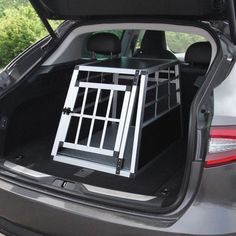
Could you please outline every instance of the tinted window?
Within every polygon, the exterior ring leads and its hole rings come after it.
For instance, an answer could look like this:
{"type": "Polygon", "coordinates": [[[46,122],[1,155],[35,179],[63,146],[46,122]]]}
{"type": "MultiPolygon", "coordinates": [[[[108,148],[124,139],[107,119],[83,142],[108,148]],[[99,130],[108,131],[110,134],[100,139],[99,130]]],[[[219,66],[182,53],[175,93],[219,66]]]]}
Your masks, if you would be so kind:
{"type": "Polygon", "coordinates": [[[176,53],[185,53],[188,47],[192,44],[196,42],[200,42],[205,41],[207,40],[203,37],[198,35],[186,33],[176,32],[167,32],[165,33],[166,37],[166,40],[168,48],[169,49],[173,52],[176,53]]]}
{"type": "MultiPolygon", "coordinates": [[[[192,34],[187,33],[175,32],[166,31],[165,34],[166,39],[167,49],[173,52],[174,53],[185,53],[188,47],[192,44],[196,42],[200,42],[205,41],[207,40],[203,37],[198,35],[192,34]]],[[[145,33],[145,30],[141,30],[137,39],[135,46],[134,51],[137,51],[139,48],[140,50],[142,40],[145,33]]]]}

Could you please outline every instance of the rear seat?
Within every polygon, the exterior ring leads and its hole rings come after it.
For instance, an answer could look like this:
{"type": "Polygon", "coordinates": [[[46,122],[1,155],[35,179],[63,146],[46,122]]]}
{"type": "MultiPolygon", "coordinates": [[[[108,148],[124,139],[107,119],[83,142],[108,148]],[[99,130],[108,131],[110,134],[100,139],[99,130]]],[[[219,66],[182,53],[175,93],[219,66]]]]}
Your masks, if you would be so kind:
{"type": "Polygon", "coordinates": [[[87,50],[92,52],[95,54],[97,54],[108,55],[112,57],[114,55],[119,55],[121,51],[121,43],[119,38],[115,35],[111,33],[98,33],[93,35],[88,39],[87,44],[87,50]]]}
{"type": "MultiPolygon", "coordinates": [[[[154,58],[159,59],[157,58],[168,59],[176,59],[175,55],[166,49],[165,33],[162,31],[157,31],[147,30],[144,36],[142,41],[141,48],[137,53],[135,58],[154,58]]],[[[87,44],[87,50],[94,53],[94,59],[96,59],[96,54],[108,55],[112,58],[114,56],[119,56],[121,49],[121,42],[118,37],[111,33],[98,33],[93,35],[88,39],[87,44]]],[[[168,88],[168,84],[164,84],[159,87],[158,98],[161,98],[167,94],[168,88]]],[[[158,109],[160,113],[165,109],[168,103],[168,97],[159,102],[158,109]]],[[[175,94],[176,86],[173,82],[170,87],[171,91],[171,94],[175,94]]],[[[176,104],[177,101],[175,96],[171,96],[171,105],[176,104]]],[[[153,89],[148,96],[153,97],[156,92],[153,89]]],[[[149,117],[148,111],[146,111],[145,118],[149,117]]],[[[119,103],[118,106],[119,108],[119,103]]]]}
{"type": "Polygon", "coordinates": [[[163,31],[147,30],[144,35],[142,40],[140,49],[138,49],[134,56],[134,57],[145,58],[153,58],[172,59],[176,59],[175,55],[171,52],[167,50],[166,40],[165,36],[165,32],[163,31]]]}
{"type": "MultiPolygon", "coordinates": [[[[209,42],[198,42],[191,45],[187,50],[185,56],[185,63],[181,65],[180,71],[181,79],[181,87],[182,99],[184,119],[184,124],[188,125],[189,117],[189,112],[192,101],[198,90],[204,80],[204,76],[208,69],[210,63],[212,50],[211,51],[211,46],[209,42]]],[[[187,131],[187,126],[186,129],[187,131]]]]}

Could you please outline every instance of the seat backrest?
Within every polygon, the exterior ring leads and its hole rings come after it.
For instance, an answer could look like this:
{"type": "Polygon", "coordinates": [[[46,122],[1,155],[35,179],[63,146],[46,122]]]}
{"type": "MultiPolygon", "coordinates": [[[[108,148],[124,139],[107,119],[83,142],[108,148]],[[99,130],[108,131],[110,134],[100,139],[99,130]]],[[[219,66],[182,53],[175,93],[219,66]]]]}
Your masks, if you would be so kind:
{"type": "Polygon", "coordinates": [[[185,62],[187,65],[186,69],[190,72],[192,72],[200,74],[205,74],[207,70],[211,60],[211,46],[209,42],[198,42],[189,46],[189,47],[186,52],[185,57],[185,62]]]}
{"type": "Polygon", "coordinates": [[[165,32],[163,31],[147,30],[144,35],[142,40],[140,49],[138,50],[137,51],[134,56],[136,57],[149,58],[153,58],[172,59],[176,59],[175,55],[169,51],[167,49],[166,43],[165,32]]]}
{"type": "MultiPolygon", "coordinates": [[[[183,109],[184,118],[184,122],[187,126],[188,124],[190,107],[194,97],[195,96],[205,77],[204,76],[206,73],[210,64],[212,51],[211,46],[209,42],[199,42],[192,44],[187,50],[185,56],[185,63],[180,67],[181,85],[181,93],[183,109]],[[199,86],[196,86],[196,80],[199,80],[199,86]]],[[[186,129],[187,131],[187,127],[186,125],[186,129]]]]}
{"type": "MultiPolygon", "coordinates": [[[[197,78],[206,74],[207,71],[211,60],[211,56],[212,52],[210,43],[208,42],[199,42],[192,44],[187,50],[185,56],[185,63],[181,65],[181,77],[182,83],[184,82],[185,83],[194,86],[194,84],[197,78]]],[[[188,87],[188,91],[190,89],[189,85],[188,87]]]]}
{"type": "Polygon", "coordinates": [[[97,33],[90,36],[90,37],[87,42],[87,50],[92,52],[96,54],[108,55],[112,56],[113,55],[118,55],[121,51],[121,43],[119,38],[115,35],[111,33],[97,33]]]}

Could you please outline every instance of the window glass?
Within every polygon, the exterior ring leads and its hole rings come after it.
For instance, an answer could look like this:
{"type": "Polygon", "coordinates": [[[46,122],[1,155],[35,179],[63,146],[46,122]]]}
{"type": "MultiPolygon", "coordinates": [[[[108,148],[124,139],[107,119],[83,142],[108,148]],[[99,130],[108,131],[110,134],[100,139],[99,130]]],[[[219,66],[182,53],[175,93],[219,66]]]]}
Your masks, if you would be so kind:
{"type": "Polygon", "coordinates": [[[166,40],[169,51],[170,50],[175,53],[185,53],[188,47],[192,44],[198,42],[202,42],[207,40],[203,37],[198,35],[186,33],[174,32],[166,32],[166,40]]]}
{"type": "MultiPolygon", "coordinates": [[[[202,42],[207,40],[203,37],[198,35],[192,34],[187,33],[175,32],[166,31],[165,33],[167,46],[167,49],[173,52],[174,53],[185,53],[188,47],[192,44],[196,42],[202,42]]],[[[145,32],[145,30],[141,30],[138,37],[135,45],[134,52],[135,52],[140,49],[142,40],[145,32]]]]}
{"type": "Polygon", "coordinates": [[[134,52],[135,52],[141,48],[141,44],[145,31],[146,30],[141,30],[139,34],[135,45],[134,52]]]}

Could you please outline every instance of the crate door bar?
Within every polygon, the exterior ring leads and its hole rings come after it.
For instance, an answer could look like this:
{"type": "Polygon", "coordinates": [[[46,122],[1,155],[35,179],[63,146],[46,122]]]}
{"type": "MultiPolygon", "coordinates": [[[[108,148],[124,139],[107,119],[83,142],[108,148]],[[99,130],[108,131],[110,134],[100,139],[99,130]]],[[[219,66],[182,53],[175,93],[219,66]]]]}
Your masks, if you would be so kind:
{"type": "Polygon", "coordinates": [[[94,89],[112,90],[117,91],[115,90],[122,91],[126,91],[127,87],[126,85],[119,85],[111,84],[101,83],[85,82],[80,82],[79,85],[79,87],[94,89]]]}
{"type": "Polygon", "coordinates": [[[146,72],[142,72],[144,73],[141,73],[140,83],[139,94],[137,112],[135,126],[134,139],[133,143],[133,147],[131,161],[130,173],[135,173],[137,167],[138,161],[138,155],[141,133],[143,121],[143,116],[145,107],[146,93],[148,76],[146,72]]]}
{"type": "MultiPolygon", "coordinates": [[[[60,142],[66,141],[65,140],[70,122],[71,118],[71,116],[69,116],[66,114],[62,114],[61,117],[59,124],[59,126],[57,132],[52,150],[51,155],[54,156],[56,155],[59,147],[60,142]]],[[[68,91],[66,99],[64,106],[64,108],[69,108],[72,110],[74,109],[76,98],[79,91],[79,87],[76,87],[76,82],[79,74],[79,70],[77,69],[75,69],[73,73],[70,85],[68,91]]]]}
{"type": "Polygon", "coordinates": [[[75,140],[75,144],[79,143],[78,142],[79,137],[82,123],[83,116],[85,108],[85,106],[87,98],[88,92],[88,88],[85,88],[85,90],[83,100],[81,109],[80,114],[81,115],[79,121],[77,130],[75,140]]]}
{"type": "Polygon", "coordinates": [[[138,84],[134,85],[133,84],[130,99],[129,108],[128,106],[128,111],[126,119],[126,123],[125,124],[123,137],[122,141],[119,155],[119,159],[123,159],[124,158],[124,154],[127,140],[128,136],[129,129],[133,112],[135,101],[137,90],[137,85],[138,84]]]}
{"type": "Polygon", "coordinates": [[[122,107],[120,121],[117,134],[115,145],[115,151],[118,152],[120,151],[120,147],[122,139],[126,136],[125,132],[123,137],[124,126],[128,123],[128,120],[126,118],[128,110],[128,108],[130,97],[130,91],[126,91],[124,97],[123,105],[122,107]]]}
{"type": "Polygon", "coordinates": [[[114,91],[112,90],[111,89],[108,103],[107,110],[105,120],[103,129],[102,134],[100,145],[100,149],[102,149],[104,144],[105,136],[108,124],[109,114],[110,114],[112,102],[113,96],[114,91]]]}
{"type": "Polygon", "coordinates": [[[93,112],[93,117],[91,122],[89,134],[87,143],[87,147],[89,147],[91,142],[92,135],[94,127],[95,120],[96,116],[97,110],[98,105],[101,91],[101,89],[98,89],[97,92],[95,103],[95,104],[93,112]]]}
{"type": "Polygon", "coordinates": [[[66,148],[78,150],[85,152],[90,152],[98,154],[107,155],[105,156],[110,156],[112,157],[114,153],[114,151],[105,149],[100,150],[99,148],[95,147],[88,147],[84,145],[76,144],[72,143],[64,142],[62,146],[66,148]]]}
{"type": "MultiPolygon", "coordinates": [[[[117,106],[118,92],[116,91],[114,91],[114,95],[112,109],[112,117],[116,117],[117,111],[117,106]]],[[[113,82],[114,84],[118,84],[119,82],[119,78],[118,74],[114,74],[113,77],[113,82]]]]}

